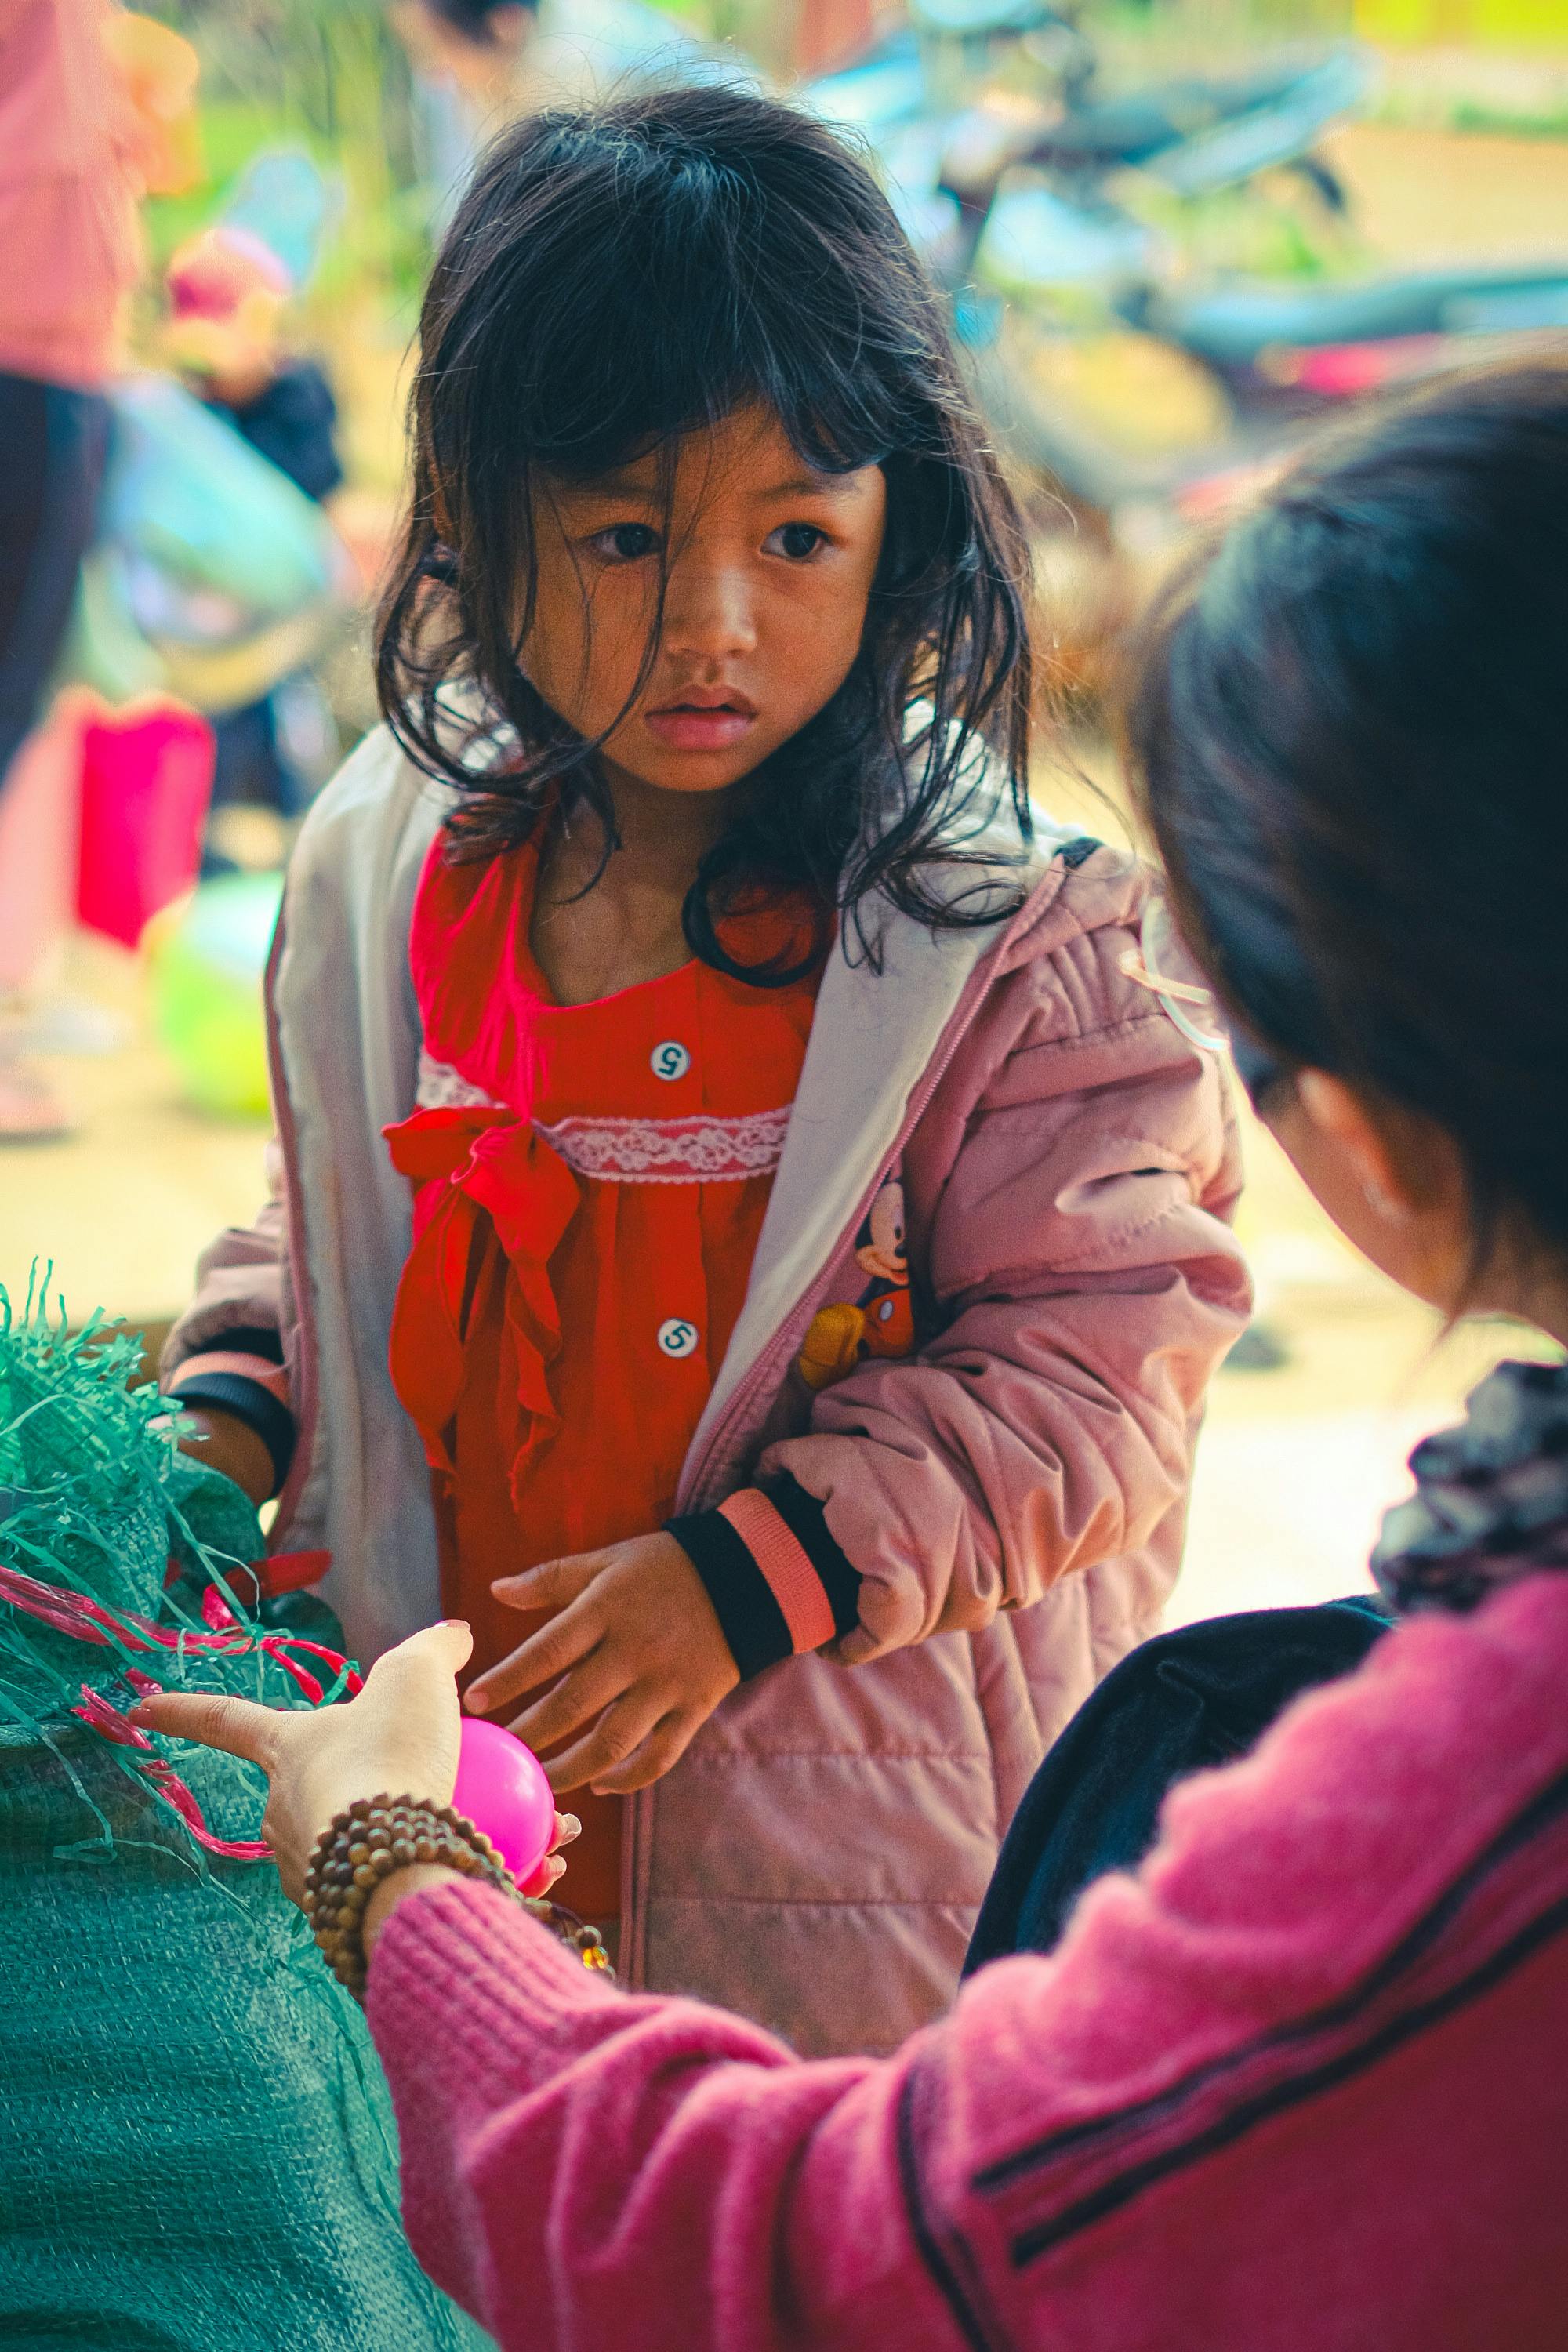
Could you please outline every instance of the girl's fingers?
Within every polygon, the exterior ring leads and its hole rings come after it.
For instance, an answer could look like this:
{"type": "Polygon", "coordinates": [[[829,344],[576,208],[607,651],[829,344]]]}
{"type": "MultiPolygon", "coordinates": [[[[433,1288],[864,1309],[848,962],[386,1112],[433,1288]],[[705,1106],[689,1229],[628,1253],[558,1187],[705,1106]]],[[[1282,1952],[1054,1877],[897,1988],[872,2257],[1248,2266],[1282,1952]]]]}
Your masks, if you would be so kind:
{"type": "Polygon", "coordinates": [[[605,1710],[586,1738],[556,1758],[543,1759],[546,1772],[556,1793],[597,1781],[628,1759],[659,1718],[662,1703],[657,1696],[641,1694],[631,1690],[605,1710]]]}
{"type": "Polygon", "coordinates": [[[527,1570],[492,1580],[492,1594],[506,1606],[521,1610],[562,1607],[580,1596],[603,1570],[605,1558],[601,1551],[541,1563],[527,1570]]]}
{"type": "Polygon", "coordinates": [[[509,1728],[537,1753],[557,1747],[615,1703],[636,1679],[635,1667],[606,1654],[608,1645],[601,1644],[584,1663],[567,1674],[540,1699],[510,1723],[509,1728]]]}
{"type": "Polygon", "coordinates": [[[664,1716],[621,1766],[594,1776],[592,1786],[595,1795],[626,1795],[650,1785],[668,1772],[690,1743],[705,1717],[677,1712],[664,1716]]]}
{"type": "Polygon", "coordinates": [[[562,1615],[521,1643],[519,1648],[468,1685],[463,1703],[469,1712],[484,1714],[554,1678],[588,1654],[600,1639],[603,1628],[599,1612],[579,1607],[566,1609],[562,1615]]]}
{"type": "Polygon", "coordinates": [[[138,1702],[130,1717],[141,1728],[200,1744],[260,1765],[270,1776],[278,1758],[279,1727],[290,1722],[290,1715],[237,1697],[210,1694],[156,1693],[138,1702]]]}

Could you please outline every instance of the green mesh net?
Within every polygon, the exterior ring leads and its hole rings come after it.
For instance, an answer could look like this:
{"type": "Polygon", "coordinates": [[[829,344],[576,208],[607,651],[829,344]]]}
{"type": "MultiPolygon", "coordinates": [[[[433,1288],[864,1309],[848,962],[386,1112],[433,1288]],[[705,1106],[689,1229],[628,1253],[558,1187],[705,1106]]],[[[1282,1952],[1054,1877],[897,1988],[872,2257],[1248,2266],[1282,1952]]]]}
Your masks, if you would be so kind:
{"type": "Polygon", "coordinates": [[[89,2346],[162,2352],[421,2352],[488,2341],[421,2276],[402,2233],[391,2105],[360,2013],[329,1975],[256,1843],[264,1795],[260,1774],[234,1759],[134,1734],[124,1715],[150,1679],[165,1686],[237,1691],[275,1705],[309,1706],[346,1687],[341,1660],[237,1607],[233,1574],[261,1550],[255,1513],[230,1483],[178,1453],[167,1400],[133,1381],[135,1343],[99,1325],[72,1336],[37,1292],[16,1315],[0,1289],[0,2341],[9,2347],[89,2346]]]}

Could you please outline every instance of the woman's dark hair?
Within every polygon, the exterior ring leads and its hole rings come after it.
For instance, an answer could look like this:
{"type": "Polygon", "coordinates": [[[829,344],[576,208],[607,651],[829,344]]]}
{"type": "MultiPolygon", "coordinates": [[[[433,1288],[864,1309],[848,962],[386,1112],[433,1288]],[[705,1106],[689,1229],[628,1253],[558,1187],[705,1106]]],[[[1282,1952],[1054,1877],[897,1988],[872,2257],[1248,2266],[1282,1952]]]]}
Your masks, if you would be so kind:
{"type": "Polygon", "coordinates": [[[714,927],[740,890],[800,887],[858,915],[873,890],[933,926],[963,927],[996,919],[995,888],[943,885],[939,869],[977,865],[974,836],[1009,802],[1021,840],[1028,836],[1026,561],[1018,514],[962,383],[940,301],[869,171],[827,128],[803,113],[732,87],[704,84],[524,121],[489,151],[448,233],[425,301],[414,403],[412,509],[378,626],[377,682],[387,722],[414,761],[463,793],[450,824],[456,855],[489,855],[522,840],[557,794],[592,804],[613,841],[611,809],[596,753],[533,690],[517,658],[533,613],[533,507],[540,477],[585,480],[656,450],[669,495],[677,437],[755,403],[769,407],[808,463],[834,473],[881,462],[887,478],[887,535],[857,665],[826,709],[755,773],[688,898],[684,925],[694,954],[733,971],[714,927]],[[507,745],[498,763],[476,767],[487,737],[507,745]]]}
{"type": "Polygon", "coordinates": [[[1568,353],[1448,380],[1321,442],[1170,592],[1154,621],[1130,718],[1139,797],[1165,865],[1178,921],[1237,1015],[1285,1075],[1307,1066],[1329,1070],[1438,1124],[1463,1155],[1481,1258],[1507,1216],[1559,1247],[1568,1240],[1568,353]]]}

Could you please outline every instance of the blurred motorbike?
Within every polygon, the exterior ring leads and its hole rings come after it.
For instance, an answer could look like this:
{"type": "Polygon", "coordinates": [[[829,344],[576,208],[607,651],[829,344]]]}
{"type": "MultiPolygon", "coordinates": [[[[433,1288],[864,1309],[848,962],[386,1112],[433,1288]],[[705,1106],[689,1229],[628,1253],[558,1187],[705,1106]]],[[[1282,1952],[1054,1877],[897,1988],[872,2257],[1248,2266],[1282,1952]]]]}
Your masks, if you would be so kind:
{"type": "Polygon", "coordinates": [[[1387,384],[1568,327],[1568,255],[1561,264],[1397,273],[1370,271],[1344,225],[1344,194],[1315,142],[1367,89],[1366,59],[1353,48],[1278,61],[1247,76],[1163,82],[1121,97],[1098,97],[1099,64],[1074,10],[1038,0],[916,0],[914,27],[814,95],[816,105],[856,116],[878,149],[900,210],[951,296],[984,402],[1023,479],[1048,622],[1047,677],[1068,695],[1099,693],[1123,627],[1192,526],[1224,512],[1282,466],[1319,418],[1387,384]],[[1016,73],[1024,48],[1056,71],[1054,97],[1016,73]],[[955,52],[969,77],[966,103],[941,112],[930,94],[956,88],[955,52]],[[1316,229],[1300,236],[1284,179],[1316,209],[1316,229]]]}
{"type": "Polygon", "coordinates": [[[1166,79],[1121,96],[1100,98],[1101,62],[1074,0],[913,0],[910,22],[850,68],[809,85],[804,95],[818,112],[861,131],[877,150],[894,200],[939,279],[959,288],[1005,174],[1026,164],[1080,198],[1114,174],[1137,171],[1173,201],[1187,205],[1277,172],[1294,175],[1329,214],[1343,212],[1345,193],[1314,144],[1327,127],[1358,104],[1371,82],[1366,53],[1351,47],[1281,59],[1242,76],[1166,79]]]}
{"type": "Polygon", "coordinates": [[[1238,268],[1271,274],[1313,269],[1341,257],[1345,194],[1316,142],[1368,89],[1366,54],[1352,47],[1281,58],[1244,75],[1178,78],[1102,97],[1100,58],[1073,0],[913,0],[910,22],[852,68],[812,85],[805,95],[819,112],[857,128],[871,142],[905,227],[949,295],[985,403],[1021,469],[1051,615],[1058,683],[1091,688],[1137,588],[1120,541],[1121,509],[1236,457],[1235,401],[1206,361],[1153,320],[1155,292],[1238,268]]]}

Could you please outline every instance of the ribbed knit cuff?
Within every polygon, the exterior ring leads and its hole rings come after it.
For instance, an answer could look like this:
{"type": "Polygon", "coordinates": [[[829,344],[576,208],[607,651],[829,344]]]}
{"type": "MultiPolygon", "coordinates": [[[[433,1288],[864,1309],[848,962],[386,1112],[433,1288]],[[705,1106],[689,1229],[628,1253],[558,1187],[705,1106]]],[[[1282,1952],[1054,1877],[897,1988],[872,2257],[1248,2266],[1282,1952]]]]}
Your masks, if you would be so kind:
{"type": "Polygon", "coordinates": [[[743,1681],[784,1658],[819,1648],[857,1622],[859,1578],[827,1531],[824,1507],[786,1475],[770,1481],[768,1489],[745,1488],[714,1510],[673,1519],[666,1525],[691,1559],[713,1605],[743,1681]]]}
{"type": "Polygon", "coordinates": [[[289,1398],[289,1381],[281,1361],[281,1350],[276,1334],[247,1328],[222,1332],[177,1367],[166,1383],[166,1392],[185,1406],[207,1405],[230,1413],[252,1429],[268,1449],[274,1473],[273,1493],[280,1490],[287,1477],[296,1443],[296,1426],[289,1398]]]}
{"type": "Polygon", "coordinates": [[[835,1636],[841,1638],[858,1623],[861,1576],[827,1529],[826,1504],[802,1487],[790,1473],[780,1472],[768,1478],[761,1490],[780,1516],[810,1562],[824,1590],[832,1614],[835,1636]]]}
{"type": "Polygon", "coordinates": [[[688,1553],[708,1593],[743,1681],[795,1653],[786,1618],[753,1555],[730,1521],[717,1509],[672,1518],[665,1527],[688,1553]]]}

